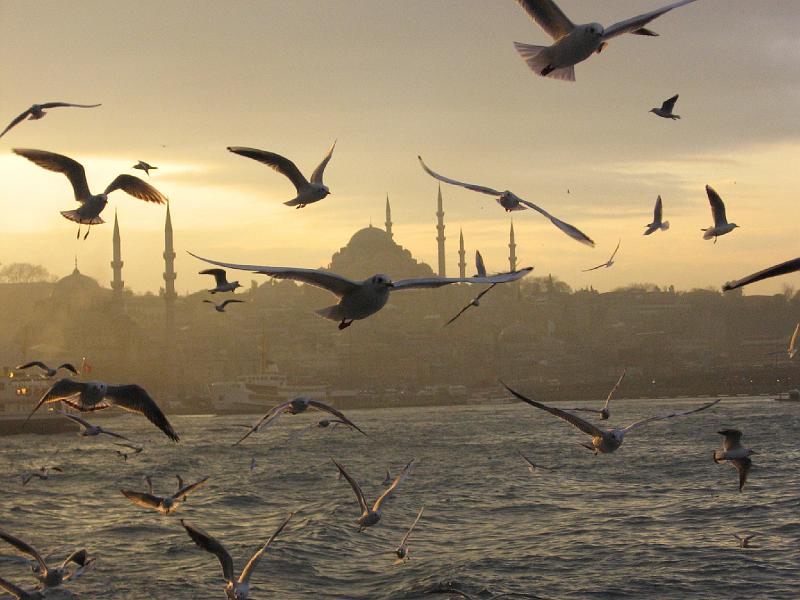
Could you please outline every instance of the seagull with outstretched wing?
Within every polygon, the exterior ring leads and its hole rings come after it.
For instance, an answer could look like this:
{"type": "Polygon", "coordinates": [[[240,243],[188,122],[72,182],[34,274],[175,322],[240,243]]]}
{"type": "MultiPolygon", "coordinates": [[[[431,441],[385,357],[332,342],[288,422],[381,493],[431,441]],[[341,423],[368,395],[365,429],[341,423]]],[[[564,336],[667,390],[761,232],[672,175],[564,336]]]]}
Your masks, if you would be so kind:
{"type": "Polygon", "coordinates": [[[104,434],[130,442],[131,440],[124,436],[108,430],[104,429],[100,426],[94,425],[77,415],[71,414],[66,412],[60,411],[63,416],[68,419],[79,425],[80,429],[79,434],[82,437],[92,437],[104,434]]]}
{"type": "Polygon", "coordinates": [[[643,235],[649,235],[659,230],[665,231],[669,229],[669,221],[663,221],[663,206],[661,197],[659,194],[655,204],[653,222],[652,222],[646,226],[646,230],[643,235]]]}
{"type": "Polygon", "coordinates": [[[673,113],[674,106],[680,96],[676,94],[676,95],[664,101],[660,107],[654,107],[649,111],[660,117],[673,120],[682,118],[680,116],[673,113]]]}
{"type": "Polygon", "coordinates": [[[238,281],[228,282],[225,269],[213,268],[211,269],[206,269],[199,272],[198,274],[203,274],[212,275],[215,280],[215,287],[206,291],[213,294],[220,292],[233,292],[241,286],[238,281]]]}
{"type": "Polygon", "coordinates": [[[70,363],[64,363],[55,368],[50,367],[41,361],[32,361],[16,367],[17,370],[25,370],[32,367],[37,367],[43,371],[46,377],[51,378],[55,376],[59,370],[64,369],[78,376],[78,372],[74,366],[70,363]]]}
{"type": "Polygon", "coordinates": [[[614,259],[616,254],[619,249],[621,241],[620,238],[616,247],[608,261],[597,266],[593,267],[589,269],[583,270],[583,272],[587,272],[592,271],[603,268],[610,268],[614,263],[614,259]]]}
{"type": "Polygon", "coordinates": [[[402,562],[408,559],[410,550],[408,544],[408,539],[416,526],[422,515],[424,510],[424,506],[420,508],[420,509],[414,521],[402,539],[399,545],[395,550],[395,553],[398,558],[398,562],[402,562]]]}
{"type": "Polygon", "coordinates": [[[50,110],[48,109],[63,107],[88,108],[93,108],[101,106],[101,104],[95,104],[89,105],[60,102],[47,102],[49,103],[34,104],[12,120],[9,124],[0,134],[0,139],[11,129],[26,119],[31,120],[37,120],[41,119],[47,114],[45,109],[50,110]]]}
{"type": "Polygon", "coordinates": [[[626,369],[624,369],[617,381],[608,394],[604,405],[602,409],[580,408],[573,408],[568,410],[583,412],[599,413],[601,420],[608,420],[610,416],[610,408],[609,404],[612,397],[622,382],[626,374],[626,369]]]}
{"type": "Polygon", "coordinates": [[[203,302],[205,303],[209,303],[213,305],[215,310],[220,313],[224,313],[227,305],[233,303],[244,303],[244,300],[232,299],[228,299],[219,304],[217,304],[210,300],[204,299],[203,302]]]}
{"type": "Polygon", "coordinates": [[[158,167],[151,165],[144,161],[139,160],[132,168],[135,169],[144,171],[149,177],[149,170],[158,170],[158,167]]]}
{"type": "Polygon", "coordinates": [[[133,503],[139,506],[157,511],[163,515],[168,515],[176,511],[182,502],[185,502],[188,495],[199,488],[203,486],[209,477],[207,476],[191,484],[182,485],[183,481],[179,478],[179,488],[174,494],[164,497],[157,496],[153,494],[151,481],[148,477],[148,492],[141,492],[125,489],[120,489],[121,493],[133,503]]]}
{"type": "Polygon", "coordinates": [[[535,474],[537,469],[550,470],[554,470],[551,468],[542,466],[537,464],[532,460],[521,452],[522,451],[517,451],[517,452],[527,465],[528,470],[531,474],[535,474]]]}
{"type": "Polygon", "coordinates": [[[721,198],[715,190],[706,184],[706,190],[710,205],[714,222],[712,227],[700,229],[704,232],[703,237],[704,240],[714,239],[714,243],[716,243],[718,236],[724,235],[732,231],[739,226],[735,223],[729,223],[727,219],[725,206],[721,198]]]}
{"type": "Polygon", "coordinates": [[[741,430],[729,429],[723,429],[718,432],[723,438],[721,450],[715,451],[713,456],[714,462],[718,464],[727,460],[737,470],[739,477],[739,491],[741,492],[745,483],[752,464],[750,456],[756,453],[754,450],[744,447],[741,442],[742,434],[741,430]]]}
{"type": "Polygon", "coordinates": [[[728,291],[743,287],[759,281],[778,276],[789,274],[800,270],[800,258],[796,258],[767,268],[737,280],[728,282],[722,286],[722,291],[728,291]]]}

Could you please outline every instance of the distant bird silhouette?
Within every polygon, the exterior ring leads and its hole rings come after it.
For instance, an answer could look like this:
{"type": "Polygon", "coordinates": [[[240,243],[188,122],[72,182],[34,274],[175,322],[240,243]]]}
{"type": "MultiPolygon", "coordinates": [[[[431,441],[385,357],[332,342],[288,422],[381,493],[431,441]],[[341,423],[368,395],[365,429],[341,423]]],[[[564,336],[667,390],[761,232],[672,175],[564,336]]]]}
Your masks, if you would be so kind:
{"type": "Polygon", "coordinates": [[[734,533],[732,535],[738,542],[738,546],[741,548],[757,548],[757,546],[751,546],[749,542],[751,539],[759,535],[757,533],[746,535],[741,535],[734,533]]]}
{"type": "Polygon", "coordinates": [[[135,169],[142,170],[149,176],[149,170],[158,170],[158,167],[149,164],[143,161],[139,160],[136,165],[131,168],[135,169]]]}
{"type": "Polygon", "coordinates": [[[615,249],[610,257],[606,262],[591,268],[582,271],[587,272],[592,271],[603,268],[610,268],[614,263],[614,258],[616,254],[620,247],[621,239],[620,239],[615,249]]]}
{"type": "Polygon", "coordinates": [[[795,272],[800,270],[800,258],[796,258],[767,268],[747,276],[735,281],[731,281],[723,285],[723,291],[728,291],[742,287],[766,279],[795,272]]]}
{"type": "Polygon", "coordinates": [[[402,539],[399,545],[395,550],[395,553],[398,558],[398,562],[399,562],[409,559],[409,552],[408,539],[416,526],[424,511],[424,507],[421,507],[414,521],[402,539]]]}
{"type": "Polygon", "coordinates": [[[716,244],[717,237],[728,233],[739,226],[734,223],[729,223],[727,219],[725,206],[721,198],[712,187],[706,184],[706,190],[711,208],[714,225],[710,228],[700,229],[704,232],[703,239],[707,240],[713,238],[716,244]]]}
{"type": "Polygon", "coordinates": [[[62,468],[55,466],[41,466],[38,470],[27,472],[22,474],[21,479],[22,485],[25,486],[35,477],[41,480],[47,480],[49,477],[49,471],[55,471],[53,472],[64,473],[62,468]]]}
{"type": "Polygon", "coordinates": [[[55,376],[60,369],[64,369],[69,371],[78,376],[78,372],[72,364],[68,363],[64,363],[55,368],[51,368],[41,361],[32,361],[16,367],[17,370],[24,370],[33,367],[38,367],[44,371],[46,377],[51,378],[55,376]]]}
{"type": "Polygon", "coordinates": [[[663,221],[663,210],[661,197],[659,194],[655,204],[653,222],[652,222],[646,226],[647,228],[643,235],[649,235],[659,230],[665,231],[669,229],[669,221],[663,221]]]}
{"type": "Polygon", "coordinates": [[[544,467],[535,463],[521,452],[517,451],[519,455],[524,461],[528,466],[527,468],[531,474],[535,474],[537,469],[549,470],[553,470],[552,468],[544,467]]]}
{"type": "Polygon", "coordinates": [[[141,446],[138,446],[130,444],[120,443],[114,443],[114,445],[131,450],[128,452],[119,450],[115,450],[115,453],[123,458],[126,462],[131,454],[135,455],[141,453],[145,449],[141,446]]]}
{"type": "Polygon", "coordinates": [[[652,108],[650,111],[660,117],[673,120],[682,118],[678,115],[672,113],[675,105],[680,95],[676,95],[664,101],[661,107],[652,108]]]}
{"type": "Polygon", "coordinates": [[[214,277],[216,285],[213,289],[206,290],[213,294],[220,292],[234,292],[237,288],[242,287],[238,281],[228,282],[225,269],[213,268],[211,269],[206,269],[199,272],[199,274],[204,274],[211,275],[214,277]]]}
{"type": "Polygon", "coordinates": [[[244,301],[236,299],[230,299],[226,300],[220,304],[217,304],[210,300],[204,299],[203,302],[212,304],[217,312],[224,313],[227,305],[231,303],[243,303],[244,301]]]}
{"type": "Polygon", "coordinates": [[[47,114],[44,109],[49,109],[61,107],[94,108],[102,105],[98,104],[86,105],[61,102],[47,102],[49,103],[34,104],[29,108],[12,120],[8,126],[0,134],[1,139],[7,132],[25,119],[34,120],[42,119],[47,114]]]}
{"type": "Polygon", "coordinates": [[[741,443],[742,432],[734,429],[724,429],[717,432],[723,436],[722,449],[714,452],[713,458],[715,463],[720,463],[727,460],[737,470],[739,477],[739,491],[741,492],[746,481],[752,462],[749,457],[756,453],[754,450],[744,447],[741,443]]]}
{"type": "Polygon", "coordinates": [[[600,420],[608,420],[610,416],[610,409],[609,404],[613,395],[619,387],[626,374],[626,369],[624,369],[617,381],[608,394],[604,405],[602,409],[580,408],[573,408],[568,410],[583,412],[591,412],[600,414],[600,420]]]}

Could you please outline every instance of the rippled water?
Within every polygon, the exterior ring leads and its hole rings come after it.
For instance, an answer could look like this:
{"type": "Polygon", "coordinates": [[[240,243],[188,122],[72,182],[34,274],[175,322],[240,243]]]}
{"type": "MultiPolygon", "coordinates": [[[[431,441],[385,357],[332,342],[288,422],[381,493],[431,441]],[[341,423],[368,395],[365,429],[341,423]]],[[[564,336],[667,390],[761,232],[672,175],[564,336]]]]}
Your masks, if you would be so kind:
{"type": "MultiPolygon", "coordinates": [[[[349,411],[348,415],[378,441],[341,428],[296,433],[314,421],[312,413],[287,418],[235,448],[230,445],[243,430],[233,427],[242,417],[172,417],[183,441],[175,446],[139,417],[124,415],[103,421],[103,425],[149,443],[143,453],[123,463],[106,440],[68,435],[0,437],[0,526],[60,558],[82,544],[99,557],[96,569],[68,587],[84,598],[223,599],[221,570],[215,558],[195,547],[178,522],[185,517],[227,544],[238,570],[291,510],[298,514],[266,554],[253,578],[252,598],[404,598],[437,598],[423,592],[446,580],[479,597],[506,590],[547,598],[697,598],[702,597],[797,598],[800,581],[800,477],[797,432],[800,422],[799,405],[749,399],[726,400],[707,412],[635,430],[616,454],[595,457],[576,443],[586,437],[554,417],[521,403],[496,407],[450,407],[349,411]],[[385,511],[382,521],[362,534],[357,531],[358,506],[346,481],[338,481],[330,456],[342,462],[372,500],[379,494],[387,466],[393,473],[414,456],[418,464],[385,511]],[[210,474],[209,483],[169,518],[134,506],[119,493],[120,487],[144,490],[143,475],[154,474],[156,494],[174,491],[176,472],[189,481],[210,474]],[[746,445],[759,451],[743,494],[738,492],[736,471],[727,465],[716,465],[711,458],[722,426],[742,428],[746,445]],[[411,540],[411,561],[395,566],[393,550],[423,504],[426,510],[411,540]],[[66,471],[22,488],[18,474],[41,464],[60,464],[66,471]],[[759,531],[758,549],[738,549],[732,532],[759,531]],[[557,471],[531,476],[516,450],[557,471]],[[256,456],[256,470],[249,472],[251,457],[256,456]]],[[[621,401],[612,402],[614,425],[698,403],[691,400],[621,401]]],[[[34,581],[22,566],[0,561],[0,575],[31,588],[34,581]]]]}

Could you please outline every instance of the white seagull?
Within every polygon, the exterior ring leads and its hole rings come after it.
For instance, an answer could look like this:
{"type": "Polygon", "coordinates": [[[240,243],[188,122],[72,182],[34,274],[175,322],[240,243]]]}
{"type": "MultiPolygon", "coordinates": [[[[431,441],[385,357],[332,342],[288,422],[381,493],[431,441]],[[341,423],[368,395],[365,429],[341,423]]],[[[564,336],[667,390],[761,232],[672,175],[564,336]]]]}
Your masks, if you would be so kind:
{"type": "Polygon", "coordinates": [[[606,28],[598,23],[575,25],[561,10],[553,0],[517,0],[523,9],[556,41],[551,46],[532,45],[515,42],[515,47],[522,58],[537,75],[568,81],[575,81],[574,65],[587,59],[594,53],[600,53],[611,39],[626,33],[650,36],[659,35],[643,27],[660,16],[674,9],[696,0],[682,0],[652,11],[618,22],[606,28]]]}
{"type": "Polygon", "coordinates": [[[34,560],[37,564],[33,569],[33,573],[43,589],[54,588],[71,579],[75,579],[91,568],[95,562],[95,558],[88,558],[85,549],[73,551],[58,567],[49,567],[39,552],[32,546],[18,538],[0,529],[0,538],[16,548],[22,554],[34,560]],[[76,564],[79,568],[71,572],[67,569],[69,563],[76,564]]]}
{"type": "Polygon", "coordinates": [[[394,551],[398,559],[397,563],[408,559],[409,552],[410,550],[407,543],[410,536],[422,515],[424,510],[424,506],[420,508],[420,509],[414,521],[402,539],[399,545],[394,551]]]}
{"type": "Polygon", "coordinates": [[[737,280],[726,283],[722,286],[723,291],[729,291],[735,289],[766,279],[795,272],[800,270],[800,258],[796,258],[767,268],[737,280]]]}
{"type": "Polygon", "coordinates": [[[226,582],[225,593],[228,600],[247,600],[250,590],[250,579],[264,553],[274,540],[291,520],[293,512],[285,520],[258,551],[254,553],[242,571],[237,580],[235,574],[233,560],[226,548],[216,539],[209,534],[190,523],[181,520],[182,525],[196,545],[202,549],[216,556],[221,564],[224,578],[226,582]]]}
{"type": "Polygon", "coordinates": [[[38,120],[42,118],[46,115],[45,109],[50,109],[60,107],[93,108],[102,105],[98,104],[87,105],[61,102],[48,102],[50,103],[34,104],[29,108],[12,120],[8,126],[0,134],[0,138],[12,128],[27,118],[29,120],[38,120]]]}
{"type": "Polygon", "coordinates": [[[313,172],[309,182],[292,161],[280,155],[267,151],[244,147],[227,147],[230,152],[253,159],[269,166],[289,179],[296,188],[297,196],[293,199],[283,204],[300,208],[323,199],[331,193],[328,187],[322,183],[324,171],[332,156],[336,144],[335,140],[326,156],[313,172]]]}
{"type": "Polygon", "coordinates": [[[751,546],[749,542],[750,540],[758,535],[757,533],[745,535],[741,535],[734,533],[732,535],[738,542],[738,546],[741,548],[757,548],[757,546],[751,546]]]}
{"type": "Polygon", "coordinates": [[[146,162],[139,160],[136,165],[132,167],[133,169],[142,170],[149,176],[149,170],[157,170],[158,167],[151,165],[146,162]]]}
{"type": "Polygon", "coordinates": [[[253,425],[233,446],[238,445],[252,434],[268,427],[284,414],[296,415],[304,412],[309,409],[314,409],[330,413],[343,423],[369,437],[367,434],[351,421],[342,413],[333,407],[321,402],[305,397],[298,397],[288,402],[275,406],[253,425]]]}
{"type": "Polygon", "coordinates": [[[496,197],[496,201],[508,212],[523,210],[530,208],[538,212],[549,220],[565,234],[581,243],[594,247],[594,241],[575,227],[555,217],[540,207],[533,203],[522,199],[509,190],[501,191],[488,187],[462,182],[442,176],[432,170],[423,162],[422,157],[418,156],[422,169],[434,178],[440,181],[496,197]]]}
{"type": "Polygon", "coordinates": [[[89,412],[116,406],[125,410],[143,415],[175,442],[179,441],[179,437],[159,407],[143,388],[137,385],[110,385],[99,381],[79,382],[66,378],[58,381],[47,391],[28,416],[27,421],[42,405],[61,401],[72,408],[81,412],[89,412]]]}
{"type": "Polygon", "coordinates": [[[228,282],[225,270],[217,268],[206,269],[199,272],[198,274],[205,274],[214,276],[216,286],[214,288],[207,290],[209,293],[214,294],[220,292],[235,292],[235,289],[242,287],[238,281],[228,282]]]}
{"type": "Polygon", "coordinates": [[[649,111],[660,117],[673,120],[682,118],[680,116],[673,113],[674,106],[680,96],[676,94],[676,95],[664,101],[661,107],[654,107],[649,111]]]}
{"type": "Polygon", "coordinates": [[[362,490],[358,484],[345,470],[336,460],[332,459],[340,474],[347,480],[355,494],[361,510],[362,514],[356,521],[359,525],[359,532],[379,522],[381,518],[383,504],[396,490],[408,474],[414,462],[413,458],[401,471],[395,478],[391,484],[381,495],[375,502],[371,509],[368,505],[362,490]]]}
{"type": "Polygon", "coordinates": [[[24,370],[35,366],[43,370],[46,377],[51,378],[55,376],[60,369],[64,369],[71,372],[75,375],[78,375],[78,372],[74,366],[70,363],[64,363],[55,368],[51,368],[46,364],[40,361],[32,361],[16,367],[16,370],[24,370]]]}
{"type": "Polygon", "coordinates": [[[82,437],[92,437],[104,434],[121,439],[131,442],[131,439],[111,431],[103,429],[101,426],[94,425],[77,415],[70,414],[63,411],[59,411],[63,416],[77,424],[78,424],[81,429],[78,434],[82,437]]]}
{"type": "Polygon", "coordinates": [[[37,165],[48,170],[64,174],[69,180],[73,188],[75,200],[81,204],[80,208],[73,210],[60,212],[64,217],[79,224],[78,237],[80,237],[80,225],[88,225],[84,240],[88,236],[91,225],[101,224],[105,221],[99,216],[108,203],[108,195],[116,190],[121,190],[138,199],[159,204],[165,204],[168,200],[163,194],[147,183],[137,177],[126,174],[120,174],[106,187],[103,193],[93,195],[89,189],[84,168],[79,162],[62,155],[42,150],[14,148],[13,152],[26,158],[37,165]]]}
{"type": "Polygon", "coordinates": [[[152,494],[152,482],[147,477],[149,492],[140,492],[132,490],[120,489],[121,493],[133,503],[139,506],[157,511],[163,515],[168,515],[176,511],[182,502],[186,502],[186,497],[192,492],[204,485],[206,481],[210,477],[206,476],[200,480],[191,484],[183,485],[179,478],[179,489],[172,496],[161,497],[152,494]]]}
{"type": "Polygon", "coordinates": [[[610,268],[614,263],[614,259],[616,254],[619,249],[621,241],[621,237],[616,247],[609,259],[606,262],[591,268],[582,271],[587,272],[603,268],[610,268]]]}
{"type": "Polygon", "coordinates": [[[393,282],[387,275],[377,274],[361,282],[357,282],[325,270],[226,263],[204,258],[189,252],[194,257],[209,263],[228,268],[250,271],[264,274],[280,279],[290,279],[325,289],[339,298],[339,302],[335,305],[315,311],[322,317],[339,322],[339,330],[349,327],[353,321],[367,318],[384,307],[389,298],[390,291],[423,288],[435,288],[454,283],[484,283],[488,284],[514,281],[526,275],[533,267],[528,267],[514,272],[487,277],[467,278],[443,278],[437,277],[401,280],[393,282]]]}
{"type": "Polygon", "coordinates": [[[663,221],[663,209],[661,196],[659,194],[655,204],[653,222],[647,225],[646,226],[646,230],[643,235],[649,235],[659,230],[665,231],[668,230],[670,226],[669,221],[663,221]]]}
{"type": "Polygon", "coordinates": [[[700,230],[704,232],[703,237],[704,240],[714,239],[715,244],[717,240],[717,237],[728,233],[739,226],[734,223],[728,223],[726,215],[726,209],[722,200],[715,190],[706,184],[706,190],[715,224],[711,227],[700,230]]]}
{"type": "Polygon", "coordinates": [[[203,302],[205,303],[209,303],[213,305],[215,310],[220,313],[224,313],[227,305],[231,303],[244,303],[244,301],[236,299],[228,299],[221,303],[217,304],[210,300],[204,299],[203,302]]]}
{"type": "Polygon", "coordinates": [[[741,443],[742,432],[734,429],[724,429],[717,432],[723,436],[722,449],[714,452],[713,457],[715,463],[720,463],[726,460],[730,461],[731,465],[736,469],[739,475],[739,491],[741,492],[746,481],[752,462],[749,457],[756,453],[754,450],[744,447],[741,443]]]}
{"type": "Polygon", "coordinates": [[[595,453],[612,453],[622,445],[626,434],[643,425],[652,422],[691,414],[705,410],[717,404],[721,399],[718,399],[694,409],[679,413],[673,413],[663,416],[648,417],[624,427],[609,429],[602,429],[575,415],[557,408],[548,406],[528,398],[513,390],[501,381],[502,385],[513,395],[524,402],[548,412],[566,421],[592,437],[591,445],[581,444],[595,453]]]}
{"type": "Polygon", "coordinates": [[[609,404],[611,399],[623,380],[626,374],[626,369],[624,369],[621,375],[608,394],[604,405],[602,409],[580,408],[572,408],[571,411],[587,412],[598,413],[601,420],[608,420],[610,416],[610,409],[609,404]]]}

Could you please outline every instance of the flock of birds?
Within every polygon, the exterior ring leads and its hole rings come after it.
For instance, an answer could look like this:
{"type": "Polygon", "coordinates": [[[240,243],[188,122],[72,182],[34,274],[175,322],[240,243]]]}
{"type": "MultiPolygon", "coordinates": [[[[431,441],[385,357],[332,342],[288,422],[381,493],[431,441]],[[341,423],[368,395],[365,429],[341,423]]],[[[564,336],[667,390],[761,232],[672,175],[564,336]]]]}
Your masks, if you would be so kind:
{"type": "MultiPolygon", "coordinates": [[[[479,251],[476,255],[476,273],[473,277],[445,278],[436,277],[396,280],[380,273],[358,282],[325,270],[230,263],[194,256],[217,267],[200,272],[214,277],[215,285],[210,294],[233,292],[240,287],[239,281],[228,281],[225,269],[246,270],[279,279],[288,279],[325,289],[336,297],[337,303],[316,311],[320,316],[338,322],[339,330],[376,313],[385,306],[392,291],[439,287],[460,282],[488,286],[445,324],[451,324],[470,308],[479,306],[481,298],[498,284],[516,281],[528,274],[532,267],[489,276],[479,251]]],[[[554,41],[551,45],[514,44],[521,57],[538,76],[575,81],[575,65],[604,50],[610,40],[625,33],[647,36],[659,35],[644,27],[659,16],[697,0],[683,0],[605,27],[597,23],[575,25],[552,0],[516,0],[554,41]]],[[[44,405],[60,404],[63,416],[79,425],[81,436],[94,437],[104,435],[121,440],[117,454],[126,459],[144,449],[123,435],[94,425],[77,414],[117,407],[143,416],[175,443],[181,439],[148,391],[137,385],[117,385],[65,378],[55,382],[34,407],[28,418],[44,405]]],[[[80,207],[60,213],[78,225],[78,238],[84,225],[87,239],[91,226],[104,223],[101,215],[112,192],[121,190],[139,200],[164,205],[168,198],[149,183],[133,175],[120,174],[99,194],[91,194],[83,166],[69,157],[44,150],[16,148],[12,151],[43,168],[67,176],[80,207]]],[[[562,410],[531,399],[501,382],[505,389],[518,400],[560,418],[591,438],[590,442],[580,444],[597,455],[611,453],[621,446],[627,434],[647,424],[707,411],[719,403],[718,399],[686,411],[645,418],[624,427],[604,429],[574,413],[583,410],[597,414],[601,422],[610,419],[610,400],[625,376],[624,370],[601,409],[562,410]]],[[[29,559],[40,590],[28,591],[0,577],[0,588],[21,600],[43,599],[49,590],[78,577],[91,568],[95,561],[83,548],[72,553],[57,567],[50,567],[37,550],[15,536],[0,529],[0,538],[29,559]]],[[[226,148],[231,152],[267,165],[290,180],[297,194],[284,204],[300,209],[324,199],[332,193],[322,178],[336,146],[335,141],[308,180],[290,159],[269,151],[236,146],[226,148]]],[[[292,520],[292,512],[252,556],[237,578],[232,556],[221,542],[192,523],[180,521],[191,541],[220,560],[226,595],[231,600],[246,600],[251,590],[251,579],[264,553],[292,520]]],[[[424,172],[442,182],[494,197],[505,211],[533,210],[549,220],[560,232],[592,248],[595,242],[581,230],[512,192],[454,180],[432,170],[418,157],[424,172]]],[[[370,436],[336,408],[304,396],[272,408],[232,445],[238,446],[250,437],[272,426],[284,415],[295,415],[313,409],[332,415],[313,426],[341,425],[370,436]]],[[[386,503],[410,474],[415,462],[412,458],[393,479],[387,474],[384,492],[370,505],[359,485],[340,462],[331,459],[338,472],[351,486],[361,512],[357,520],[360,531],[379,523],[386,503]]],[[[209,477],[185,485],[179,476],[177,490],[163,497],[155,494],[149,477],[147,491],[121,489],[121,493],[135,505],[167,516],[176,512],[189,495],[202,489],[209,477]]],[[[722,448],[712,454],[716,463],[727,461],[739,472],[739,492],[744,488],[754,451],[742,445],[742,431],[722,428],[722,448]]],[[[714,223],[703,231],[703,238],[715,240],[739,226],[728,222],[724,202],[710,186],[705,186],[714,223]]],[[[800,270],[800,257],[726,284],[723,289],[734,289],[763,279],[800,270]]],[[[11,121],[0,137],[27,119],[42,119],[48,110],[61,107],[94,108],[101,106],[58,102],[34,104],[11,121]]],[[[647,225],[644,235],[668,230],[669,222],[663,220],[663,204],[660,195],[655,204],[653,222],[647,225]]],[[[395,551],[400,562],[409,558],[409,537],[423,515],[423,506],[395,551]]],[[[62,368],[78,376],[78,371],[69,363],[53,369],[38,361],[20,365],[19,369],[38,368],[50,379],[62,368]]],[[[674,112],[677,94],[650,111],[663,119],[680,119],[674,112]]],[[[23,486],[35,478],[46,479],[53,467],[44,466],[23,476],[23,486]]],[[[157,167],[140,160],[133,168],[149,175],[157,167]]],[[[219,312],[241,300],[229,299],[219,304],[206,300],[219,312]]],[[[469,599],[465,592],[448,586],[430,592],[457,594],[469,599]]],[[[620,242],[609,260],[586,271],[612,267],[620,242]]],[[[748,547],[752,535],[734,534],[741,547],[748,547]]],[[[521,454],[531,472],[543,467],[521,454]]],[[[796,352],[797,328],[789,349],[790,357],[796,352]]],[[[525,595],[500,593],[496,598],[525,595]]]]}

